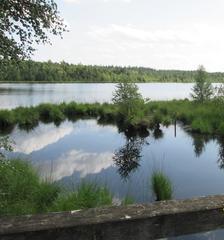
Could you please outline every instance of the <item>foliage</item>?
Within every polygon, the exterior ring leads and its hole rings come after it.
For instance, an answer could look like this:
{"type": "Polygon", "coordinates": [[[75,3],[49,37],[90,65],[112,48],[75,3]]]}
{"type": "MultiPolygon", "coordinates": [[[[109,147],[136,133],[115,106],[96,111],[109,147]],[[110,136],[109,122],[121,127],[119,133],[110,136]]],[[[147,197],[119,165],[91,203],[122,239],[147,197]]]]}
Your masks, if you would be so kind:
{"type": "Polygon", "coordinates": [[[66,119],[65,118],[65,117],[59,106],[52,104],[44,103],[46,104],[41,104],[37,107],[40,117],[40,119],[44,122],[52,122],[56,123],[56,125],[66,119]]]}
{"type": "Polygon", "coordinates": [[[142,108],[144,108],[144,100],[138,90],[139,90],[137,85],[134,83],[130,83],[126,82],[124,83],[118,83],[114,92],[112,100],[114,104],[118,107],[118,111],[124,121],[130,122],[137,118],[142,117],[144,116],[142,112],[142,108]]]}
{"type": "Polygon", "coordinates": [[[9,136],[3,136],[1,137],[0,138],[0,161],[4,159],[5,157],[4,153],[3,152],[3,151],[7,151],[9,152],[13,151],[13,146],[12,148],[13,142],[14,141],[10,140],[9,136]]]}
{"type": "Polygon", "coordinates": [[[195,77],[195,84],[192,90],[193,90],[193,93],[191,95],[192,99],[197,101],[202,102],[210,99],[213,94],[213,89],[211,84],[212,83],[207,80],[207,74],[204,67],[203,66],[199,66],[197,73],[195,77]]]}
{"type": "Polygon", "coordinates": [[[163,172],[159,171],[154,171],[151,178],[152,189],[154,194],[156,197],[156,201],[168,200],[172,199],[173,190],[172,188],[172,184],[170,180],[163,172]]]}
{"type": "Polygon", "coordinates": [[[54,211],[63,211],[97,207],[108,205],[112,205],[112,195],[106,187],[101,187],[91,183],[83,183],[77,187],[77,189],[72,192],[66,192],[56,184],[41,180],[36,170],[26,161],[15,159],[13,160],[0,160],[0,215],[10,215],[33,214],[54,211]]]}
{"type": "Polygon", "coordinates": [[[59,192],[59,188],[53,184],[41,181],[37,173],[30,164],[24,161],[18,160],[5,160],[0,162],[0,215],[23,214],[27,214],[45,212],[47,209],[54,201],[57,197],[59,192]]]}
{"type": "Polygon", "coordinates": [[[106,187],[100,187],[93,183],[91,183],[83,182],[77,189],[72,192],[66,193],[68,194],[63,194],[55,201],[53,207],[52,205],[51,211],[65,211],[81,209],[98,207],[108,205],[112,205],[112,195],[106,187]]]}
{"type": "Polygon", "coordinates": [[[214,100],[218,102],[219,103],[223,104],[224,102],[224,84],[219,85],[221,86],[216,86],[214,89],[214,100]]]}
{"type": "Polygon", "coordinates": [[[49,33],[56,35],[61,35],[65,28],[63,21],[60,17],[58,12],[56,3],[52,0],[40,0],[36,1],[24,0],[1,0],[0,7],[0,60],[14,59],[21,59],[25,57],[29,57],[34,50],[33,45],[35,43],[49,43],[49,33]]]}
{"type": "Polygon", "coordinates": [[[21,129],[29,130],[36,126],[39,121],[48,122],[54,122],[56,126],[66,119],[74,121],[80,118],[96,118],[99,124],[117,124],[119,131],[124,132],[126,136],[132,137],[136,135],[147,134],[147,129],[153,129],[156,137],[161,137],[162,132],[159,130],[161,124],[167,125],[172,124],[174,120],[181,122],[188,126],[189,131],[206,134],[218,134],[224,136],[223,128],[224,110],[222,101],[218,101],[215,99],[204,102],[197,102],[186,100],[160,101],[154,102],[153,101],[142,104],[140,108],[133,112],[133,116],[128,118],[125,115],[125,124],[122,123],[120,113],[119,106],[112,104],[95,104],[65,103],[57,105],[55,104],[42,104],[36,107],[18,108],[10,110],[0,110],[0,131],[4,133],[9,133],[17,123],[21,129]]]}
{"type": "Polygon", "coordinates": [[[13,127],[15,120],[13,112],[9,110],[1,110],[0,113],[0,129],[7,129],[13,127]]]}
{"type": "MultiPolygon", "coordinates": [[[[196,77],[197,73],[196,71],[188,71],[166,70],[157,70],[149,68],[135,67],[104,66],[89,66],[80,64],[76,65],[64,62],[58,63],[54,63],[50,61],[46,62],[37,62],[29,60],[27,61],[20,61],[19,63],[7,62],[4,70],[4,74],[0,74],[0,81],[13,82],[115,82],[115,83],[127,81],[132,82],[177,82],[181,83],[190,82],[194,82],[196,77]]],[[[224,73],[207,73],[208,81],[213,82],[224,82],[224,73]]]]}
{"type": "Polygon", "coordinates": [[[21,129],[29,130],[32,129],[37,126],[40,118],[39,113],[35,108],[32,107],[28,108],[20,107],[16,109],[15,120],[18,124],[21,129]]]}

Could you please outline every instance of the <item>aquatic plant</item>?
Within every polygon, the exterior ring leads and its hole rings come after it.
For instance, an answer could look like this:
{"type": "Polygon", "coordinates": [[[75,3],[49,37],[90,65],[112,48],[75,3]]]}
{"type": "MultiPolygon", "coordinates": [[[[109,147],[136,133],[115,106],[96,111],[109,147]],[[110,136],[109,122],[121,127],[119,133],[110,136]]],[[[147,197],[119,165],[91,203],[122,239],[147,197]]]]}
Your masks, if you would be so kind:
{"type": "Polygon", "coordinates": [[[154,171],[152,174],[151,178],[151,182],[152,190],[156,198],[156,201],[168,200],[172,199],[173,192],[171,180],[161,171],[154,171]]]}

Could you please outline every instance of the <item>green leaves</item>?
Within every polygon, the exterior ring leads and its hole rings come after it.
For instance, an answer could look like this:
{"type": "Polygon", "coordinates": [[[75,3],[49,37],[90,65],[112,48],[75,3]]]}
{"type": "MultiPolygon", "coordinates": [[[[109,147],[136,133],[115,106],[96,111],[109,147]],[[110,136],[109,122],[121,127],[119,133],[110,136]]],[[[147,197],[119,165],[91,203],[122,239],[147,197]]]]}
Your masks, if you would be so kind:
{"type": "Polygon", "coordinates": [[[207,74],[204,67],[203,66],[199,66],[195,79],[195,84],[192,90],[193,90],[193,94],[192,92],[191,96],[194,100],[202,102],[210,99],[213,94],[213,90],[211,82],[210,83],[207,79],[207,74]]]}
{"type": "Polygon", "coordinates": [[[32,45],[35,43],[49,43],[50,41],[48,36],[48,32],[54,35],[61,35],[66,29],[62,19],[60,18],[56,3],[52,0],[38,0],[34,1],[26,0],[1,0],[0,5],[0,61],[12,59],[16,60],[26,58],[30,56],[34,50],[32,45]]]}

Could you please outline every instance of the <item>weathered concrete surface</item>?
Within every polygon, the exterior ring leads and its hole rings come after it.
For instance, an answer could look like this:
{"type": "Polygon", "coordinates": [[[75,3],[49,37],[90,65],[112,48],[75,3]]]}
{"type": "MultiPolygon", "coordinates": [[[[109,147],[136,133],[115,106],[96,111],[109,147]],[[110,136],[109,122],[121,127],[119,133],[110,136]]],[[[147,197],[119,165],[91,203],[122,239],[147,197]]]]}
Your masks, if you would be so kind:
{"type": "Polygon", "coordinates": [[[196,198],[188,200],[174,201],[167,201],[144,205],[131,205],[127,207],[113,207],[70,212],[56,213],[41,215],[17,217],[6,217],[0,219],[0,240],[25,240],[29,239],[36,240],[88,240],[129,240],[136,239],[140,240],[147,239],[151,239],[195,233],[213,230],[220,228],[224,228],[224,196],[209,196],[211,197],[196,198]]]}

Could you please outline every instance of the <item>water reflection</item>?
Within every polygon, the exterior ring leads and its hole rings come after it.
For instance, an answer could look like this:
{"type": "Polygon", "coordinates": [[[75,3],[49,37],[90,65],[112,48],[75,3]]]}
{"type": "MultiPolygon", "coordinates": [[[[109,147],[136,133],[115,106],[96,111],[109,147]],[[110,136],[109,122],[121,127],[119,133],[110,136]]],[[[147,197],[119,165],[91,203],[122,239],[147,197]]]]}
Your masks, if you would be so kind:
{"type": "Polygon", "coordinates": [[[131,173],[137,169],[140,165],[140,160],[142,156],[141,154],[143,145],[146,143],[145,139],[138,136],[134,136],[136,137],[129,137],[131,138],[126,137],[126,141],[125,145],[115,152],[113,159],[115,163],[118,168],[118,171],[121,177],[124,179],[128,178],[131,173]]]}
{"type": "MultiPolygon", "coordinates": [[[[217,138],[188,133],[181,126],[177,125],[177,138],[174,137],[174,130],[173,126],[154,130],[137,134],[132,131],[127,131],[124,133],[119,133],[119,129],[115,126],[99,126],[96,120],[81,120],[74,122],[65,121],[57,128],[53,123],[47,124],[40,123],[39,126],[29,132],[21,130],[17,127],[11,132],[10,136],[16,143],[14,151],[11,155],[15,157],[19,155],[31,161],[39,170],[42,176],[47,176],[51,175],[54,180],[65,185],[77,183],[83,179],[91,181],[95,181],[99,184],[105,185],[106,184],[115,197],[119,199],[124,198],[127,194],[134,197],[136,202],[147,202],[151,201],[150,184],[149,180],[152,172],[155,166],[161,166],[170,177],[174,187],[174,197],[177,199],[206,195],[223,194],[224,184],[224,138],[217,138]]],[[[178,239],[212,239],[213,233],[201,235],[183,237],[178,239]]]]}
{"type": "Polygon", "coordinates": [[[59,128],[55,128],[54,124],[46,124],[48,125],[41,124],[41,126],[36,128],[32,131],[22,131],[18,128],[14,129],[10,136],[14,140],[15,144],[14,149],[15,152],[20,152],[24,154],[30,154],[41,149],[57,142],[61,139],[68,135],[73,131],[73,127],[66,122],[59,128]]]}
{"type": "Polygon", "coordinates": [[[218,139],[219,145],[219,155],[218,162],[217,160],[220,169],[224,169],[224,138],[220,138],[218,139]]]}
{"type": "Polygon", "coordinates": [[[110,125],[106,126],[98,125],[96,120],[79,120],[75,122],[64,121],[58,128],[53,123],[47,124],[40,123],[38,127],[28,132],[21,130],[17,127],[13,130],[10,136],[16,143],[14,151],[10,156],[16,157],[20,157],[31,160],[43,176],[47,176],[51,175],[55,181],[60,181],[64,183],[71,182],[75,179],[80,182],[82,179],[97,180],[101,184],[107,183],[112,192],[119,198],[124,197],[128,191],[139,202],[151,201],[149,181],[152,172],[155,167],[160,167],[170,176],[175,188],[175,198],[185,198],[204,195],[223,193],[224,172],[219,170],[224,168],[224,140],[187,133],[181,126],[177,126],[177,138],[174,137],[174,130],[173,126],[165,127],[147,132],[135,134],[131,131],[127,131],[124,133],[119,133],[119,129],[115,126],[110,125]]]}
{"type": "Polygon", "coordinates": [[[163,134],[164,135],[162,130],[159,128],[155,128],[153,131],[153,135],[154,139],[158,140],[159,139],[163,138],[163,134]]]}

